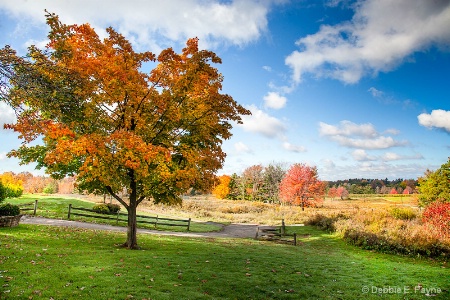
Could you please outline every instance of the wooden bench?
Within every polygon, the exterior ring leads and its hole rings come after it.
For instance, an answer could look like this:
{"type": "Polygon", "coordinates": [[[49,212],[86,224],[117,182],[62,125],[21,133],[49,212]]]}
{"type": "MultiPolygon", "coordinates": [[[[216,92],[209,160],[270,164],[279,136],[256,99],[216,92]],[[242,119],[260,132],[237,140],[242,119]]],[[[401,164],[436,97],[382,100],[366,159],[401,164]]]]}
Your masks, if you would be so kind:
{"type": "Polygon", "coordinates": [[[292,243],[295,247],[297,243],[297,237],[296,233],[289,235],[285,233],[285,224],[283,219],[282,221],[282,225],[280,226],[258,226],[256,230],[255,240],[256,239],[263,239],[277,241],[292,243]]]}

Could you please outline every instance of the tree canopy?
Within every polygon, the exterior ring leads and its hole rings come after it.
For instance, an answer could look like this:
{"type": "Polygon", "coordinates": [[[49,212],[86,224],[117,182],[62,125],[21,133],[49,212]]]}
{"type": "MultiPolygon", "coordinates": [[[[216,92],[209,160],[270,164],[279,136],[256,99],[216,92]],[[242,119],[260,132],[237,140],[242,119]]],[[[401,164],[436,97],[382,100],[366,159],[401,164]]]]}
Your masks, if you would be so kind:
{"type": "Polygon", "coordinates": [[[24,163],[35,162],[55,178],[76,174],[79,188],[91,192],[103,193],[107,191],[127,209],[129,217],[127,247],[136,249],[136,206],[145,199],[152,199],[156,202],[181,203],[180,195],[191,187],[198,189],[210,187],[215,179],[215,172],[222,167],[225,155],[221,148],[222,141],[231,137],[232,122],[241,123],[241,115],[251,114],[228,95],[221,93],[223,77],[212,64],[221,63],[221,59],[213,52],[199,49],[197,38],[189,39],[179,55],[171,48],[165,49],[157,56],[150,52],[135,53],[130,42],[112,28],[107,29],[108,36],[101,40],[90,24],[76,25],[62,24],[56,15],[47,13],[47,23],[50,27],[49,42],[45,51],[31,45],[26,57],[20,57],[8,45],[0,50],[0,100],[8,103],[16,112],[18,122],[4,126],[19,133],[23,142],[21,147],[8,155],[17,157],[24,163]],[[142,71],[149,65],[156,65],[150,72],[142,71]],[[30,143],[42,138],[42,143],[30,143]]]}
{"type": "Polygon", "coordinates": [[[419,189],[420,195],[419,200],[422,205],[426,206],[436,201],[443,202],[450,202],[450,157],[446,163],[442,164],[440,168],[434,171],[427,170],[424,176],[419,179],[419,189]]]}
{"type": "Polygon", "coordinates": [[[304,164],[297,164],[292,165],[285,175],[280,184],[280,198],[284,203],[301,205],[303,207],[315,204],[315,202],[323,200],[321,197],[325,195],[325,184],[318,177],[317,168],[308,166],[304,164]]]}

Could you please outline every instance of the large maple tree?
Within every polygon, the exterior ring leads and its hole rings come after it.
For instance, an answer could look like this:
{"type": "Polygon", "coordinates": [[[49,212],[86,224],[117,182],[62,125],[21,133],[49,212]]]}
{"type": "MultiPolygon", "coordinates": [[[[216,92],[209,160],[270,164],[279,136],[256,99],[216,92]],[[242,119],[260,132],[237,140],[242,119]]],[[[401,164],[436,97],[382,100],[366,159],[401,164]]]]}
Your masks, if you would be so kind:
{"type": "Polygon", "coordinates": [[[130,42],[112,28],[107,28],[107,37],[101,40],[90,24],[76,25],[64,25],[56,15],[47,13],[47,23],[50,28],[48,45],[44,51],[32,46],[25,57],[20,57],[9,45],[0,50],[0,100],[7,102],[16,112],[17,122],[4,126],[19,133],[23,141],[22,146],[9,154],[26,163],[35,162],[53,176],[61,178],[67,175],[77,175],[78,188],[91,192],[108,192],[128,210],[128,227],[127,240],[124,245],[129,248],[138,248],[136,233],[136,208],[145,198],[156,202],[181,203],[180,195],[191,187],[198,189],[209,187],[215,179],[215,172],[222,167],[225,155],[221,148],[223,140],[231,137],[232,122],[241,123],[240,115],[251,114],[228,95],[221,93],[223,77],[213,65],[222,61],[213,51],[199,50],[197,38],[189,39],[180,54],[169,48],[164,50],[157,56],[150,52],[135,53],[130,42]],[[150,66],[154,68],[148,72],[142,71],[150,66]]]}
{"type": "Polygon", "coordinates": [[[318,203],[323,201],[323,197],[325,193],[325,183],[318,178],[317,168],[298,163],[291,166],[281,181],[279,188],[279,195],[282,202],[290,204],[300,205],[304,210],[304,206],[317,205],[318,203]]]}

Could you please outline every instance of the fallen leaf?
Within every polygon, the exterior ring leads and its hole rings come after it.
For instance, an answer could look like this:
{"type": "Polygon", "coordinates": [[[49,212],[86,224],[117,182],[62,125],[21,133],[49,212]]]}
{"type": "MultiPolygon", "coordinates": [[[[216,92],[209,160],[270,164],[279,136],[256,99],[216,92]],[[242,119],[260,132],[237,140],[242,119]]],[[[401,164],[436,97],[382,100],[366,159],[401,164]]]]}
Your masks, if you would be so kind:
{"type": "Polygon", "coordinates": [[[253,276],[249,273],[244,274],[247,276],[253,276]]]}

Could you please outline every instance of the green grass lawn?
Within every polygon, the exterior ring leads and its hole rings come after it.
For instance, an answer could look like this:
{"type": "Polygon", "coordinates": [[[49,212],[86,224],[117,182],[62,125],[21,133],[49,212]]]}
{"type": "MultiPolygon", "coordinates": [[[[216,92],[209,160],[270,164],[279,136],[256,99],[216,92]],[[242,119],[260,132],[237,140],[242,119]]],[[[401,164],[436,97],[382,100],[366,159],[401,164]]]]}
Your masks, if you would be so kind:
{"type": "MultiPolygon", "coordinates": [[[[58,195],[51,196],[30,194],[26,194],[19,198],[7,199],[6,202],[17,204],[34,203],[35,200],[38,200],[38,207],[36,215],[42,217],[60,219],[67,219],[68,215],[68,207],[70,203],[74,207],[92,209],[95,203],[74,198],[58,195]]],[[[217,231],[221,229],[220,226],[208,223],[196,222],[191,222],[190,231],[193,232],[206,232],[217,231]]],[[[121,226],[126,226],[126,222],[120,222],[118,223],[114,220],[97,219],[73,215],[70,219],[72,220],[88,222],[121,226]]],[[[182,232],[187,231],[186,227],[170,226],[158,225],[157,229],[165,231],[178,231],[182,232]]],[[[155,229],[154,225],[148,224],[138,223],[139,228],[155,229]]],[[[146,213],[137,211],[139,215],[150,215],[146,213]]],[[[121,206],[122,213],[127,211],[121,206]]],[[[27,211],[24,213],[32,214],[32,211],[27,211]]],[[[159,216],[163,218],[167,216],[159,216]]]]}
{"type": "Polygon", "coordinates": [[[445,262],[395,256],[366,251],[348,245],[331,235],[307,226],[295,228],[301,242],[297,246],[257,241],[249,239],[199,239],[138,234],[138,241],[142,249],[133,251],[118,247],[125,239],[125,233],[108,232],[58,227],[37,226],[22,224],[15,228],[0,228],[0,299],[316,299],[429,299],[425,294],[430,291],[437,296],[431,299],[450,299],[450,272],[445,262]]]}

